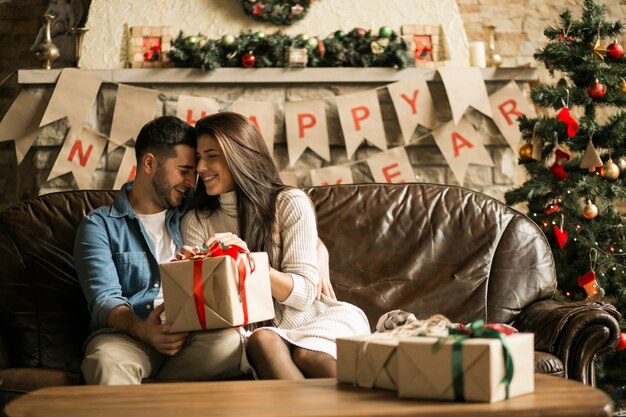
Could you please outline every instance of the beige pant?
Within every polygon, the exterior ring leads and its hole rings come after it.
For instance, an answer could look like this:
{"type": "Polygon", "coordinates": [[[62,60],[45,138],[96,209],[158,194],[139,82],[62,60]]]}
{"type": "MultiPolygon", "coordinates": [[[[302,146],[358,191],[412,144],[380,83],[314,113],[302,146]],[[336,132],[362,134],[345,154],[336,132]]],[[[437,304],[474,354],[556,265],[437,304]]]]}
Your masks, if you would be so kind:
{"type": "Polygon", "coordinates": [[[84,359],[81,367],[86,384],[117,385],[141,384],[142,379],[152,377],[160,379],[185,380],[207,380],[224,379],[242,374],[241,365],[245,347],[243,337],[238,329],[219,330],[191,333],[186,344],[180,352],[170,357],[161,354],[149,346],[123,333],[117,332],[100,334],[92,338],[87,345],[84,359]]]}

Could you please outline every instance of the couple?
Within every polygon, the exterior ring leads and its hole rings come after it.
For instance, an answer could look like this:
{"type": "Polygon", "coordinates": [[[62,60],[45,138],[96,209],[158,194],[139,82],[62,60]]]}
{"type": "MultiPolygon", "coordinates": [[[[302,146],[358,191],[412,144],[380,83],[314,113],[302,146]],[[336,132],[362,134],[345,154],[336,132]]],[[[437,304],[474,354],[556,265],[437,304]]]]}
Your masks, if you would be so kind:
{"type": "Polygon", "coordinates": [[[209,380],[235,377],[249,370],[248,361],[259,378],[274,378],[334,377],[336,373],[336,338],[370,332],[367,318],[357,307],[334,300],[331,284],[322,278],[328,266],[328,255],[323,247],[318,247],[315,213],[311,202],[303,191],[283,184],[260,132],[248,118],[235,113],[223,112],[200,119],[194,129],[176,117],[162,116],[146,124],[137,137],[135,148],[137,167],[135,180],[124,185],[110,206],[100,207],[86,216],[78,230],[74,250],[74,262],[91,316],[92,334],[87,343],[82,369],[87,384],[138,384],[145,378],[184,380],[209,380]],[[218,239],[226,244],[237,244],[254,252],[267,251],[270,261],[270,283],[277,313],[271,327],[261,327],[251,334],[239,328],[186,333],[169,333],[170,325],[162,323],[163,301],[158,263],[170,261],[178,253],[188,253],[192,246],[214,243],[218,239]],[[321,281],[326,281],[322,296],[319,291],[321,281]]]}

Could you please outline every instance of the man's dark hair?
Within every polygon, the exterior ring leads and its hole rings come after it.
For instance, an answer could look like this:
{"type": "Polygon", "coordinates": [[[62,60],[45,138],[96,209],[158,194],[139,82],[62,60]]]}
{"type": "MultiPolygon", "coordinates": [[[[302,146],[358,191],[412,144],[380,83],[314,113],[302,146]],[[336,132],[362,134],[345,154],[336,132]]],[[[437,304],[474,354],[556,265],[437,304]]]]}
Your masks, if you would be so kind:
{"type": "Polygon", "coordinates": [[[175,116],[162,116],[152,120],[142,127],[135,144],[135,151],[137,162],[148,152],[153,152],[157,158],[169,158],[175,156],[175,146],[180,145],[186,145],[192,147],[195,151],[196,145],[196,134],[194,128],[175,116]]]}

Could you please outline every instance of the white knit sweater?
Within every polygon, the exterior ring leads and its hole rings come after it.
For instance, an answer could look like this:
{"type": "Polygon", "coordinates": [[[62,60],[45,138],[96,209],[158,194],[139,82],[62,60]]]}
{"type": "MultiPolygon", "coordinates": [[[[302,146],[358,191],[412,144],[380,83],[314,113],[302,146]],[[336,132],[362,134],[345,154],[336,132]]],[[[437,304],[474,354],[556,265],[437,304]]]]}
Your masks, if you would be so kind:
{"type": "MultiPolygon", "coordinates": [[[[336,358],[335,338],[370,333],[369,325],[365,314],[355,306],[323,296],[321,302],[315,299],[319,278],[316,247],[317,243],[317,232],[314,210],[310,201],[304,192],[298,189],[292,189],[278,194],[276,205],[276,220],[279,231],[276,235],[278,246],[283,251],[275,253],[278,265],[271,265],[277,270],[290,274],[293,279],[293,290],[284,301],[275,303],[277,309],[273,327],[269,328],[294,345],[317,351],[325,352],[336,358]]],[[[194,210],[187,213],[181,223],[183,239],[187,245],[202,245],[207,239],[215,234],[224,232],[239,233],[236,206],[236,192],[231,192],[220,195],[220,210],[212,215],[201,213],[199,221],[194,210]]]]}

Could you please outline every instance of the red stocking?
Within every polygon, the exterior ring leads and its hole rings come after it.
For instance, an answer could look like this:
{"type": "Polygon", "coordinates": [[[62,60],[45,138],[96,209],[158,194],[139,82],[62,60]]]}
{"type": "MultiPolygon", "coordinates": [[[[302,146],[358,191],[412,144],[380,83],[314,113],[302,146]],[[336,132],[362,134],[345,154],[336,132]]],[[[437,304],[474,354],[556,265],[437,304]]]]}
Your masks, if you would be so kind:
{"type": "Polygon", "coordinates": [[[568,174],[564,171],[564,167],[566,163],[570,158],[571,156],[565,152],[559,149],[558,148],[555,152],[556,157],[555,161],[553,165],[550,169],[551,173],[559,180],[564,180],[568,178],[568,174]]]}
{"type": "Polygon", "coordinates": [[[577,121],[572,117],[568,108],[564,106],[557,115],[557,118],[564,123],[567,127],[567,133],[569,137],[574,137],[579,129],[579,125],[577,121]]]}

